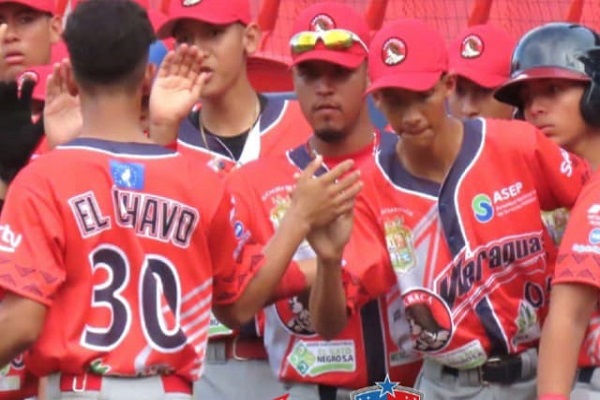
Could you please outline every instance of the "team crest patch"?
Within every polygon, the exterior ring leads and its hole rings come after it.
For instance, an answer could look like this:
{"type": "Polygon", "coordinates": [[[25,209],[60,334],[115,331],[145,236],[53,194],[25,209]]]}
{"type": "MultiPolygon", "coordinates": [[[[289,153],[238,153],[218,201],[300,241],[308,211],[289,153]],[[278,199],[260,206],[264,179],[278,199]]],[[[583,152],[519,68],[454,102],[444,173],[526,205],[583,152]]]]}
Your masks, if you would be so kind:
{"type": "Polygon", "coordinates": [[[408,292],[403,296],[406,316],[410,326],[411,337],[415,342],[415,348],[420,351],[425,352],[434,352],[443,349],[450,341],[453,331],[453,320],[449,309],[445,302],[438,296],[434,293],[423,289],[416,289],[408,292]]]}
{"type": "Polygon", "coordinates": [[[483,40],[479,36],[475,35],[469,35],[462,41],[461,48],[461,56],[468,59],[475,58],[479,57],[483,52],[484,46],[483,40]]]}
{"type": "Polygon", "coordinates": [[[201,3],[202,0],[182,0],[182,5],[186,7],[189,7],[194,6],[200,3],[201,3]]]}
{"type": "Polygon", "coordinates": [[[312,19],[310,23],[310,30],[318,32],[323,31],[332,30],[330,29],[335,29],[335,23],[333,19],[329,16],[325,14],[319,14],[312,19]]]}
{"type": "Polygon", "coordinates": [[[404,61],[407,55],[407,51],[406,44],[401,39],[397,38],[390,38],[383,44],[382,51],[382,58],[385,64],[389,66],[397,65],[404,61]]]}
{"type": "Polygon", "coordinates": [[[415,252],[413,244],[411,231],[404,225],[402,219],[398,217],[396,219],[390,220],[384,222],[384,226],[387,249],[390,255],[391,261],[395,271],[403,273],[406,272],[415,266],[415,252]]]}
{"type": "Polygon", "coordinates": [[[391,382],[388,375],[383,382],[376,382],[376,385],[357,390],[350,393],[350,399],[353,400],[420,400],[424,399],[423,393],[414,389],[402,386],[397,382],[391,382]]]}

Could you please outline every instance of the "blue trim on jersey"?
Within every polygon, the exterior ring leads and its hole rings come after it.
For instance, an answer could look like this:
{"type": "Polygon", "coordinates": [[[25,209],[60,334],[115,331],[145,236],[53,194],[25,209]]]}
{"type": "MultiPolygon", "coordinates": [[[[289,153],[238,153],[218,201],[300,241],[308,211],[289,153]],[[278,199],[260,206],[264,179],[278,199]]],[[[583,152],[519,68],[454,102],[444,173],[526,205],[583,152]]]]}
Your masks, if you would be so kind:
{"type": "MultiPolygon", "coordinates": [[[[178,131],[178,139],[188,145],[202,149],[206,149],[206,147],[199,130],[192,118],[198,118],[199,113],[192,113],[189,117],[184,119],[178,131]]],[[[259,123],[259,129],[261,133],[274,123],[281,115],[285,107],[287,100],[282,98],[276,98],[265,96],[266,101],[266,105],[260,116],[259,123]]],[[[224,147],[222,143],[218,141],[218,138],[212,135],[206,135],[206,140],[211,153],[216,153],[230,159],[230,155],[224,147]]]]}
{"type": "Polygon", "coordinates": [[[148,155],[152,156],[171,155],[176,154],[176,151],[170,149],[153,143],[123,142],[119,142],[94,138],[80,137],[59,146],[60,148],[79,147],[88,147],[92,149],[97,149],[116,154],[133,155],[148,155]]]}
{"type": "Polygon", "coordinates": [[[396,152],[396,145],[399,138],[395,135],[389,135],[382,135],[380,146],[381,150],[378,155],[378,161],[383,171],[390,181],[396,185],[403,188],[437,197],[440,187],[439,183],[413,176],[410,172],[406,170],[402,163],[399,162],[396,152]]]}
{"type": "MultiPolygon", "coordinates": [[[[303,144],[289,151],[288,152],[288,156],[297,167],[304,170],[308,164],[312,161],[313,157],[309,152],[307,144],[303,144]]],[[[319,176],[327,172],[326,168],[322,166],[315,172],[315,176],[319,176]]]]}
{"type": "Polygon", "coordinates": [[[454,257],[457,255],[466,247],[466,242],[461,230],[459,218],[457,214],[458,204],[455,204],[456,195],[458,183],[473,160],[476,156],[481,146],[484,139],[483,132],[483,124],[481,120],[477,119],[463,121],[464,133],[462,145],[458,155],[445,180],[438,197],[438,206],[440,218],[447,243],[454,257]]]}
{"type": "Polygon", "coordinates": [[[384,175],[395,185],[404,189],[438,198],[438,207],[445,238],[453,255],[459,254],[465,247],[466,243],[461,231],[457,211],[458,206],[455,202],[455,195],[459,181],[468,167],[476,156],[482,144],[483,138],[483,122],[477,119],[463,121],[464,135],[459,153],[442,186],[435,182],[412,175],[398,160],[395,147],[397,140],[386,136],[382,136],[381,145],[381,150],[378,155],[378,162],[384,175]]]}
{"type": "Polygon", "coordinates": [[[370,301],[363,306],[360,311],[361,325],[367,372],[367,384],[369,385],[377,381],[381,381],[385,378],[386,374],[387,357],[385,347],[385,337],[382,326],[382,318],[380,308],[380,299],[370,301]]]}
{"type": "Polygon", "coordinates": [[[479,301],[475,307],[475,311],[483,327],[490,342],[490,355],[501,355],[510,354],[510,350],[505,340],[505,336],[503,330],[494,314],[493,308],[486,296],[479,301]]]}

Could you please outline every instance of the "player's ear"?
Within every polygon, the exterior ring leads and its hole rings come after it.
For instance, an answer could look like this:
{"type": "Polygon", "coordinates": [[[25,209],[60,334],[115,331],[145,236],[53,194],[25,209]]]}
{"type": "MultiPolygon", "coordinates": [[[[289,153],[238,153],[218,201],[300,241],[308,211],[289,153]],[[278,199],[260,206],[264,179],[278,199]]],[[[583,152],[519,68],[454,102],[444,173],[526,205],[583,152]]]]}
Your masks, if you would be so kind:
{"type": "Polygon", "coordinates": [[[60,16],[56,15],[50,18],[50,22],[49,26],[50,32],[50,41],[53,45],[54,44],[60,41],[63,29],[62,19],[60,16]]]}
{"type": "Polygon", "coordinates": [[[68,63],[66,67],[66,71],[64,79],[66,84],[66,86],[68,93],[72,96],[78,96],[79,94],[79,86],[75,80],[71,65],[68,63]]]}
{"type": "Polygon", "coordinates": [[[254,53],[259,49],[261,37],[261,32],[259,26],[254,22],[252,22],[246,26],[243,33],[243,46],[247,55],[250,55],[254,53]]]}
{"type": "Polygon", "coordinates": [[[157,70],[157,66],[156,65],[152,63],[148,63],[145,71],[144,78],[142,86],[142,94],[145,96],[149,96],[150,94],[154,78],[157,70]]]}
{"type": "Polygon", "coordinates": [[[372,96],[375,107],[381,111],[381,105],[382,107],[381,100],[381,92],[377,90],[377,91],[372,92],[371,96],[372,96]]]}
{"type": "Polygon", "coordinates": [[[450,93],[454,90],[456,83],[456,76],[457,75],[444,73],[441,78],[440,81],[443,92],[443,97],[445,98],[449,97],[450,93]]]}

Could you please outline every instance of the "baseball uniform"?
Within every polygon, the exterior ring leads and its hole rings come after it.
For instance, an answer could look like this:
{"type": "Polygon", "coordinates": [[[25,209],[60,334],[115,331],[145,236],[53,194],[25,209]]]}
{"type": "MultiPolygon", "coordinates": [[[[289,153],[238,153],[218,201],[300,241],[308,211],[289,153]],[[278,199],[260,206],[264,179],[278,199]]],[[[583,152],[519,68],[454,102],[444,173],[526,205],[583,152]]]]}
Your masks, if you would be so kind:
{"type": "MultiPolygon", "coordinates": [[[[153,144],[112,142],[97,139],[79,138],[41,157],[20,173],[13,185],[0,221],[2,232],[0,258],[4,275],[0,287],[48,306],[43,332],[27,354],[26,367],[38,377],[60,373],[60,390],[102,391],[107,398],[122,398],[126,394],[110,392],[110,385],[100,384],[102,376],[146,377],[162,376],[163,392],[191,396],[192,382],[200,377],[208,338],[209,314],[212,303],[226,304],[234,301],[250,278],[249,270],[235,264],[234,256],[237,245],[231,222],[233,210],[231,200],[217,175],[175,152],[153,144]],[[203,195],[198,197],[196,188],[202,188],[203,195]]],[[[161,395],[130,384],[135,391],[127,397],[145,399],[161,395]]]]}
{"type": "MultiPolygon", "coordinates": [[[[420,366],[416,353],[404,354],[389,335],[389,330],[385,329],[387,322],[387,298],[383,296],[370,302],[358,313],[352,316],[346,328],[333,340],[324,340],[311,327],[306,293],[298,291],[297,287],[287,291],[290,296],[266,307],[264,339],[273,373],[287,384],[291,399],[348,398],[348,391],[364,387],[384,378],[387,372],[405,385],[412,385],[420,366]]],[[[246,165],[228,176],[228,187],[234,197],[239,219],[234,223],[247,239],[245,251],[251,251],[252,246],[258,254],[274,233],[288,208],[291,200],[288,192],[295,183],[294,174],[304,169],[313,158],[309,144],[303,144],[281,156],[265,159],[246,165]]],[[[373,155],[381,137],[395,138],[393,134],[376,132],[372,144],[357,153],[333,158],[325,157],[324,162],[330,168],[349,158],[354,159],[357,167],[362,168],[373,161],[373,155]]],[[[293,260],[297,261],[316,258],[315,253],[305,241],[295,253],[293,260]]],[[[297,268],[293,261],[289,268],[297,268]]]]}
{"type": "MultiPolygon", "coordinates": [[[[362,234],[353,236],[346,252],[350,261],[354,253],[368,245],[372,250],[361,265],[348,265],[347,269],[354,277],[347,286],[349,307],[354,309],[371,296],[377,296],[387,289],[395,275],[402,295],[391,313],[392,323],[405,314],[410,324],[410,335],[414,348],[425,357],[423,372],[417,386],[430,399],[472,398],[477,399],[502,398],[525,399],[535,397],[536,348],[548,304],[548,291],[556,254],[556,249],[540,218],[540,211],[572,206],[588,177],[589,169],[586,163],[559,148],[531,125],[518,121],[474,119],[464,122],[464,137],[457,159],[442,185],[412,176],[398,161],[394,145],[383,143],[374,169],[364,173],[365,187],[357,205],[356,229],[362,234]],[[361,237],[359,246],[351,243],[354,237],[361,237]]],[[[402,327],[393,332],[398,338],[407,333],[402,327]]]]}

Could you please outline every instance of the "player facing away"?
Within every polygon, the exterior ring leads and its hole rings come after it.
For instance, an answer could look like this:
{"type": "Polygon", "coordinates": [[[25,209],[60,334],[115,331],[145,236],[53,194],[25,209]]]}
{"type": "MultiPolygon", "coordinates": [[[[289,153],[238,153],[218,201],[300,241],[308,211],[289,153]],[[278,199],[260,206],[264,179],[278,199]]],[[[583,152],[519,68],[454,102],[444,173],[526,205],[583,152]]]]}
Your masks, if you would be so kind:
{"type": "Polygon", "coordinates": [[[394,329],[395,336],[410,336],[414,347],[425,357],[422,372],[416,386],[429,399],[532,399],[536,393],[537,345],[547,309],[549,284],[556,256],[556,249],[541,221],[540,211],[573,206],[589,174],[587,164],[559,147],[533,126],[525,122],[484,119],[459,120],[446,114],[445,101],[453,85],[448,70],[448,55],[441,35],[423,22],[416,20],[400,20],[389,24],[376,34],[370,46],[369,75],[372,83],[369,90],[400,139],[394,146],[383,143],[373,171],[363,171],[364,186],[355,208],[355,230],[343,258],[350,260],[354,252],[369,248],[360,265],[347,264],[344,271],[352,278],[321,282],[321,292],[314,293],[315,326],[344,322],[343,318],[327,318],[327,313],[344,316],[346,308],[353,309],[367,297],[386,291],[395,280],[400,290],[395,316],[407,315],[411,330],[394,329]],[[353,238],[360,238],[359,245],[353,246],[353,238]],[[347,302],[342,301],[345,288],[347,302]]]}
{"type": "Polygon", "coordinates": [[[511,55],[516,41],[507,31],[490,24],[470,26],[460,33],[452,42],[449,47],[450,74],[455,75],[455,84],[448,101],[450,112],[455,116],[461,118],[472,118],[476,117],[510,119],[514,113],[514,107],[500,102],[493,97],[494,90],[509,79],[511,55]]]}
{"type": "MultiPolygon", "coordinates": [[[[382,137],[394,135],[376,130],[370,120],[367,103],[363,96],[367,83],[367,62],[370,33],[364,18],[352,7],[344,4],[323,2],[307,8],[298,16],[292,28],[290,43],[295,89],[299,103],[315,133],[308,141],[279,156],[260,159],[231,172],[227,178],[228,186],[234,197],[239,218],[236,222],[258,251],[276,233],[290,206],[289,188],[295,185],[295,174],[305,168],[317,154],[323,155],[325,167],[319,174],[351,158],[357,171],[372,163],[382,137]]],[[[265,309],[264,339],[272,371],[284,384],[290,399],[323,400],[347,399],[351,390],[368,386],[377,381],[383,381],[387,373],[396,380],[412,386],[421,364],[408,357],[403,357],[384,327],[388,324],[385,298],[373,300],[351,318],[343,331],[331,338],[317,335],[311,324],[308,306],[309,289],[314,282],[316,255],[305,238],[308,232],[304,231],[303,236],[289,262],[288,272],[295,270],[296,274],[287,276],[280,299],[265,309]]],[[[226,398],[233,398],[235,387],[226,398]]],[[[224,375],[228,364],[222,365],[224,375]]]]}
{"type": "MultiPolygon", "coordinates": [[[[15,355],[28,348],[27,367],[38,376],[49,376],[48,392],[49,398],[98,396],[109,399],[180,399],[192,397],[192,381],[200,377],[206,350],[211,305],[217,316],[234,326],[253,317],[271,295],[284,270],[276,268],[278,252],[271,252],[269,257],[255,256],[253,263],[238,262],[245,256],[234,233],[235,210],[220,178],[207,168],[192,164],[190,160],[147,139],[139,123],[141,100],[154,75],[147,63],[149,45],[155,39],[146,13],[138,4],[127,0],[91,0],[81,3],[68,19],[64,36],[71,56],[72,70],[67,73],[65,84],[80,95],[83,120],[82,136],[41,157],[21,171],[11,187],[0,221],[2,231],[0,253],[3,272],[8,278],[1,284],[6,294],[0,305],[0,320],[7,333],[0,344],[0,364],[5,365],[15,355]]],[[[322,214],[331,219],[352,208],[354,176],[341,177],[353,166],[349,161],[317,179],[311,179],[321,160],[316,160],[300,175],[293,199],[293,210],[285,224],[309,223],[322,214]]],[[[152,91],[162,98],[169,98],[170,107],[190,108],[202,89],[203,75],[196,67],[200,53],[197,49],[184,46],[167,56],[152,91]]],[[[282,252],[295,250],[284,240],[268,244],[282,252]]]]}
{"type": "MultiPolygon", "coordinates": [[[[520,39],[514,51],[511,80],[498,90],[496,96],[501,100],[521,108],[526,119],[542,129],[551,139],[584,158],[596,169],[600,163],[600,122],[598,111],[600,107],[600,35],[591,29],[577,24],[551,23],[533,29],[520,39]]],[[[583,190],[572,212],[558,256],[552,287],[549,312],[540,341],[540,365],[538,377],[538,394],[541,399],[600,399],[598,373],[600,349],[598,335],[600,316],[597,305],[599,284],[596,275],[598,252],[598,208],[599,198],[598,173],[596,172],[583,190]]]]}
{"type": "MultiPolygon", "coordinates": [[[[204,52],[198,67],[207,74],[207,79],[194,110],[187,110],[184,119],[176,118],[174,127],[170,116],[154,123],[167,133],[152,136],[161,144],[177,142],[178,151],[197,160],[224,175],[239,166],[262,157],[281,154],[304,141],[310,135],[310,129],[297,103],[293,101],[265,97],[252,87],[247,74],[247,60],[259,47],[260,35],[258,26],[252,19],[249,0],[209,0],[195,1],[173,0],[170,4],[168,20],[157,30],[160,38],[174,38],[177,44],[193,44],[204,52]]],[[[215,318],[211,319],[210,339],[206,370],[198,391],[208,398],[226,398],[232,389],[231,381],[244,382],[256,392],[257,397],[273,398],[285,390],[271,372],[260,333],[262,321],[259,315],[257,321],[242,327],[243,334],[224,325],[215,318]]]]}

